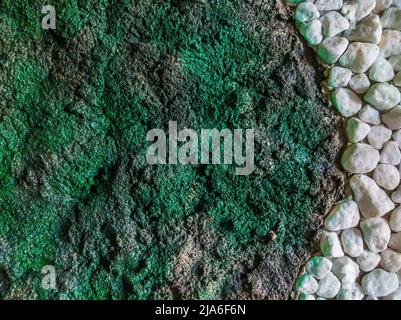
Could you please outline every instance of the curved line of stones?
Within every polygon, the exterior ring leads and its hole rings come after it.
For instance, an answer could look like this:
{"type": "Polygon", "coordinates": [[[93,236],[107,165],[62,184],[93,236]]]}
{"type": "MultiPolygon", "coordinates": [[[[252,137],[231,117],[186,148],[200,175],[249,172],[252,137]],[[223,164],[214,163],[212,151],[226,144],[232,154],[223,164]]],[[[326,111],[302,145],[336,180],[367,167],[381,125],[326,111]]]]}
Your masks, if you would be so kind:
{"type": "Polygon", "coordinates": [[[341,165],[350,175],[349,186],[351,191],[348,197],[339,203],[325,218],[325,227],[320,243],[321,252],[309,260],[295,283],[296,298],[304,300],[327,299],[350,300],[401,300],[401,205],[400,167],[401,154],[401,0],[286,0],[294,8],[296,25],[300,33],[314,50],[327,71],[326,85],[330,93],[332,104],[345,119],[349,143],[342,155],[341,165]]]}

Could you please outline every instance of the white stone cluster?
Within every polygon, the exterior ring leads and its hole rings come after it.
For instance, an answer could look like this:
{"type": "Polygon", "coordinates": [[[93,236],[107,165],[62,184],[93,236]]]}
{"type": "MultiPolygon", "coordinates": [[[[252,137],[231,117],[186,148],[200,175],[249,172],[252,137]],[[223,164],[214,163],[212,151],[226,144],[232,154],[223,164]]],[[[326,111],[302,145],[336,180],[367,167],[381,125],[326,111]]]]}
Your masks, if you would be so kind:
{"type": "Polygon", "coordinates": [[[295,285],[298,299],[307,300],[326,299],[349,300],[401,300],[401,151],[401,0],[287,0],[294,6],[296,26],[309,45],[314,49],[320,61],[327,69],[327,85],[333,105],[344,118],[349,143],[342,154],[341,163],[344,170],[349,173],[349,197],[338,204],[325,219],[325,227],[320,243],[321,254],[310,259],[295,285]]]}

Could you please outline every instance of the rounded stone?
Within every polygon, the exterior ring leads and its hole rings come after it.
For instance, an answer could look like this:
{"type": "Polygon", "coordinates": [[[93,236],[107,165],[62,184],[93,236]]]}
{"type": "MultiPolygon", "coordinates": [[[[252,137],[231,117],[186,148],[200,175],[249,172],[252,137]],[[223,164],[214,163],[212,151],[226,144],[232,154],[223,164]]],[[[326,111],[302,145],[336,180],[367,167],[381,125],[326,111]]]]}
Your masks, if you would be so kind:
{"type": "Polygon", "coordinates": [[[398,279],[395,273],[390,273],[384,270],[380,269],[375,269],[363,277],[361,282],[364,293],[367,295],[375,297],[382,297],[386,296],[390,294],[398,289],[398,279]]]}
{"type": "Polygon", "coordinates": [[[347,171],[351,173],[368,173],[375,169],[380,159],[380,153],[374,148],[370,145],[362,143],[356,143],[350,145],[344,152],[341,159],[341,164],[343,168],[347,171]]]}
{"type": "Polygon", "coordinates": [[[331,272],[330,272],[322,278],[319,282],[318,290],[317,290],[316,294],[321,297],[328,299],[334,298],[337,294],[339,291],[341,287],[341,283],[337,277],[331,272]]]}
{"type": "Polygon", "coordinates": [[[364,240],[370,251],[377,253],[385,250],[388,246],[391,234],[391,231],[387,221],[382,218],[370,218],[365,220],[360,223],[360,228],[361,228],[364,240]]]}
{"type": "Polygon", "coordinates": [[[337,234],[335,232],[331,232],[323,231],[323,233],[320,242],[320,246],[322,253],[325,257],[340,257],[344,256],[344,253],[341,247],[341,244],[337,234]]]}
{"type": "Polygon", "coordinates": [[[306,265],[306,269],[308,273],[315,277],[316,279],[320,279],[324,277],[326,274],[330,272],[332,266],[332,262],[328,259],[324,257],[319,256],[315,256],[310,259],[306,265]]]}
{"type": "Polygon", "coordinates": [[[336,297],[337,300],[362,300],[364,296],[362,287],[357,283],[353,283],[353,284],[345,288],[341,288],[339,292],[336,297]]]}
{"type": "Polygon", "coordinates": [[[396,165],[400,164],[401,158],[401,153],[399,148],[397,142],[393,141],[389,141],[385,143],[381,152],[380,158],[380,162],[383,163],[387,164],[396,165]]]}
{"type": "Polygon", "coordinates": [[[380,217],[394,209],[394,204],[388,196],[384,190],[380,189],[377,185],[374,180],[364,175],[354,175],[350,180],[350,186],[353,193],[355,202],[356,202],[361,213],[365,218],[380,217]]]}
{"type": "Polygon", "coordinates": [[[377,125],[381,123],[380,112],[369,105],[365,105],[358,113],[358,117],[363,121],[370,124],[375,125],[377,125]]]}
{"type": "Polygon", "coordinates": [[[334,208],[325,219],[325,226],[327,230],[332,231],[337,231],[354,227],[358,225],[360,218],[358,207],[355,201],[350,200],[346,200],[337,204],[334,208]]]}
{"type": "Polygon", "coordinates": [[[383,114],[381,118],[383,122],[386,126],[392,130],[397,130],[401,128],[401,105],[397,105],[389,111],[383,114]]]}
{"type": "Polygon", "coordinates": [[[401,269],[401,253],[395,251],[391,249],[387,249],[382,252],[381,253],[381,261],[380,263],[381,267],[387,271],[396,273],[397,272],[401,269]]]}
{"type": "Polygon", "coordinates": [[[341,241],[344,252],[350,256],[351,257],[357,257],[361,255],[364,251],[363,241],[362,234],[360,230],[356,228],[351,228],[343,231],[341,235],[341,241]]]}
{"type": "Polygon", "coordinates": [[[354,73],[363,73],[367,71],[372,65],[376,60],[379,54],[379,47],[375,44],[360,42],[352,42],[348,48],[339,60],[339,64],[344,67],[351,69],[354,73]]]}
{"type": "Polygon", "coordinates": [[[350,258],[346,256],[342,257],[336,258],[333,261],[332,272],[336,275],[343,285],[343,286],[347,286],[350,285],[355,282],[359,275],[359,267],[357,263],[355,262],[350,258]]]}
{"type": "Polygon", "coordinates": [[[399,90],[394,86],[387,83],[377,83],[370,87],[370,88],[364,97],[365,101],[367,102],[380,111],[386,111],[392,108],[400,102],[401,96],[399,90]]]}
{"type": "Polygon", "coordinates": [[[368,272],[374,269],[379,265],[380,261],[381,258],[379,254],[371,251],[364,251],[356,260],[360,268],[363,272],[368,272]]]}
{"type": "Polygon", "coordinates": [[[369,78],[374,81],[379,82],[383,82],[390,81],[394,78],[395,74],[392,65],[385,59],[379,56],[372,66],[369,71],[369,78]]]}
{"type": "Polygon", "coordinates": [[[372,126],[370,131],[367,137],[368,139],[369,144],[375,148],[380,150],[386,142],[390,140],[392,135],[392,131],[384,126],[382,125],[378,125],[376,126],[372,126]]]}
{"type": "Polygon", "coordinates": [[[369,133],[371,129],[369,125],[366,123],[362,121],[357,118],[350,118],[347,122],[347,131],[348,137],[350,142],[355,143],[362,141],[369,133]]]}
{"type": "Polygon", "coordinates": [[[393,232],[400,232],[401,230],[401,206],[400,206],[396,208],[396,209],[392,211],[389,222],[390,227],[393,232]]]}
{"type": "Polygon", "coordinates": [[[393,190],[399,185],[400,179],[400,175],[398,170],[395,166],[388,164],[379,164],[374,171],[373,176],[374,179],[378,186],[382,187],[386,190],[393,190]]]}
{"type": "Polygon", "coordinates": [[[349,28],[349,21],[345,18],[339,13],[335,11],[331,11],[321,17],[320,19],[322,23],[323,27],[323,32],[324,36],[329,37],[333,37],[346,30],[349,28]]]}
{"type": "Polygon", "coordinates": [[[351,90],[346,88],[337,88],[332,95],[332,100],[335,107],[340,114],[345,117],[350,117],[358,113],[362,106],[362,102],[360,98],[351,90]]]}
{"type": "Polygon", "coordinates": [[[340,37],[333,37],[331,38],[327,38],[322,41],[318,46],[317,52],[322,61],[328,64],[332,64],[336,62],[342,55],[344,53],[348,46],[349,42],[346,38],[340,37]]]}
{"type": "Polygon", "coordinates": [[[320,17],[319,11],[317,9],[313,3],[309,2],[301,2],[297,7],[295,13],[295,19],[297,23],[303,22],[303,23],[311,21],[320,17]]]}
{"type": "Polygon", "coordinates": [[[318,287],[318,283],[312,276],[307,274],[303,274],[297,279],[295,287],[298,291],[307,294],[313,294],[317,291],[318,287]]]}

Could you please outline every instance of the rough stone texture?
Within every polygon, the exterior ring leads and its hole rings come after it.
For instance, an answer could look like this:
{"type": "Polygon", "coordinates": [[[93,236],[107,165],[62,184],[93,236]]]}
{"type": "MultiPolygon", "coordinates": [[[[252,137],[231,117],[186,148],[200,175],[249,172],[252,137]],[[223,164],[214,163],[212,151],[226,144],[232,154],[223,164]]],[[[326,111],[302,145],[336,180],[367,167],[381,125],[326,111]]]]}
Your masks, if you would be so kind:
{"type": "Polygon", "coordinates": [[[220,298],[279,299],[288,297],[301,265],[305,263],[316,243],[313,239],[322,223],[322,216],[338,199],[343,188],[343,178],[335,164],[342,142],[340,121],[322,96],[311,53],[299,40],[288,10],[282,1],[116,1],[57,1],[57,31],[43,31],[40,26],[41,12],[40,2],[4,0],[0,9],[0,296],[5,298],[130,299],[182,298],[211,299],[220,298]],[[169,120],[179,120],[179,128],[256,128],[256,172],[247,178],[234,176],[234,166],[150,166],[145,163],[146,132],[153,128],[166,128],[169,120]],[[42,266],[55,265],[58,291],[40,290],[42,266]]]}

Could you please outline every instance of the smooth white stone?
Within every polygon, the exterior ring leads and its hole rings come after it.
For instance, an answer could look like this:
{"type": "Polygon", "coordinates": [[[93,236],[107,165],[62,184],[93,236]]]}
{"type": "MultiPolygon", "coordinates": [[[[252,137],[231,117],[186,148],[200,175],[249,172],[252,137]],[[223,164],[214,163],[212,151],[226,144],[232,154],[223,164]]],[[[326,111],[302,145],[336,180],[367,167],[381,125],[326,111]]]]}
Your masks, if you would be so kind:
{"type": "Polygon", "coordinates": [[[384,124],[389,128],[393,130],[397,130],[401,128],[401,105],[397,105],[389,111],[383,114],[381,118],[384,124]]]}
{"type": "Polygon", "coordinates": [[[360,230],[356,228],[351,228],[343,231],[341,235],[341,241],[343,249],[345,253],[352,257],[357,257],[362,254],[364,250],[362,234],[360,230]]]}
{"type": "Polygon", "coordinates": [[[377,125],[381,123],[380,112],[369,105],[365,105],[358,113],[358,116],[361,120],[370,124],[377,125]]]}
{"type": "Polygon", "coordinates": [[[391,214],[391,216],[389,222],[390,227],[393,232],[400,232],[401,230],[401,206],[398,206],[391,214]]]}
{"type": "Polygon", "coordinates": [[[380,263],[381,267],[387,271],[396,273],[397,272],[401,269],[401,253],[399,253],[391,249],[387,249],[382,252],[381,253],[381,261],[380,263]]]}
{"type": "Polygon", "coordinates": [[[311,21],[320,17],[320,13],[319,12],[313,3],[307,2],[301,2],[297,7],[295,13],[295,19],[297,23],[301,23],[301,22],[305,23],[311,21]]]}
{"type": "Polygon", "coordinates": [[[394,141],[389,141],[385,143],[381,152],[380,161],[382,163],[394,165],[396,165],[400,164],[401,160],[401,153],[397,143],[394,141]]]}
{"type": "Polygon", "coordinates": [[[344,31],[348,29],[350,25],[348,20],[345,18],[339,13],[335,11],[331,11],[321,17],[320,19],[322,23],[323,27],[323,32],[324,36],[329,37],[333,37],[344,31]]]}
{"type": "Polygon", "coordinates": [[[349,89],[345,88],[338,88],[333,92],[332,97],[333,103],[335,107],[340,114],[345,117],[350,117],[356,114],[361,109],[362,105],[362,101],[354,92],[349,89]]]}
{"type": "Polygon", "coordinates": [[[349,84],[352,90],[358,94],[363,94],[367,92],[370,86],[370,82],[366,74],[358,74],[356,75],[350,79],[349,84]]]}
{"type": "Polygon", "coordinates": [[[344,256],[345,257],[341,257],[333,259],[333,262],[332,271],[338,278],[344,286],[348,286],[355,282],[359,274],[359,268],[358,264],[354,262],[350,257],[344,256]]]}
{"type": "Polygon", "coordinates": [[[389,245],[389,247],[401,253],[401,232],[396,232],[398,233],[393,233],[390,238],[389,245]]]}
{"type": "Polygon", "coordinates": [[[378,186],[382,187],[386,190],[394,190],[399,184],[400,180],[400,176],[399,172],[395,166],[388,164],[379,164],[374,171],[373,176],[374,179],[378,186]]]}
{"type": "Polygon", "coordinates": [[[369,78],[374,81],[379,82],[385,82],[390,81],[394,78],[395,74],[392,65],[385,59],[381,57],[378,57],[374,64],[372,66],[369,71],[369,78]]]}
{"type": "Polygon", "coordinates": [[[377,58],[379,54],[379,47],[375,44],[359,42],[352,42],[348,48],[339,60],[339,64],[344,67],[351,69],[354,73],[364,73],[370,68],[377,58]]]}
{"type": "Polygon", "coordinates": [[[393,56],[389,58],[389,61],[393,67],[394,71],[397,72],[401,71],[401,55],[397,55],[399,56],[393,56]]]}
{"type": "Polygon", "coordinates": [[[340,257],[344,256],[343,250],[342,250],[340,241],[337,234],[335,232],[331,232],[323,231],[322,237],[320,243],[320,247],[322,252],[324,256],[329,257],[340,257]]]}
{"type": "Polygon", "coordinates": [[[307,294],[313,294],[317,291],[318,287],[318,283],[312,276],[307,274],[303,274],[297,279],[296,284],[295,286],[298,291],[307,294]]]}
{"type": "Polygon", "coordinates": [[[350,145],[344,152],[341,159],[341,164],[343,168],[347,171],[351,173],[368,173],[374,170],[379,162],[380,158],[380,153],[374,148],[370,145],[362,143],[356,143],[350,145]]]}
{"type": "Polygon", "coordinates": [[[374,269],[379,265],[380,261],[381,258],[379,254],[371,251],[364,251],[356,260],[360,268],[363,272],[368,272],[374,269]]]}
{"type": "Polygon", "coordinates": [[[379,44],[380,51],[380,55],[384,57],[385,58],[387,58],[391,56],[400,55],[401,53],[401,31],[393,30],[385,30],[382,34],[381,40],[379,44]]]}
{"type": "Polygon", "coordinates": [[[335,67],[331,68],[330,70],[328,79],[327,84],[329,88],[346,87],[351,79],[352,73],[350,69],[335,66],[335,67]]]}
{"type": "Polygon", "coordinates": [[[381,23],[383,28],[401,30],[401,9],[395,8],[390,8],[386,9],[381,17],[381,23]]]}
{"type": "Polygon", "coordinates": [[[399,90],[394,86],[387,83],[378,83],[373,85],[372,85],[364,97],[367,102],[380,111],[384,111],[388,110],[392,108],[400,102],[401,96],[399,90]]]}
{"type": "Polygon", "coordinates": [[[371,129],[369,125],[366,123],[356,118],[350,118],[347,122],[347,131],[348,137],[350,142],[355,143],[361,141],[366,138],[369,133],[371,129]]]}
{"type": "Polygon", "coordinates": [[[401,204],[401,191],[399,188],[398,190],[392,193],[391,195],[391,199],[393,202],[401,204]]]}
{"type": "Polygon", "coordinates": [[[378,125],[376,126],[372,126],[370,131],[367,137],[370,145],[377,149],[382,149],[384,144],[385,143],[391,139],[392,131],[384,126],[382,125],[378,125]]]}
{"type": "Polygon", "coordinates": [[[343,287],[339,292],[336,297],[336,300],[362,300],[364,296],[362,287],[357,283],[352,284],[346,288],[343,287]]]}
{"type": "Polygon", "coordinates": [[[330,272],[322,278],[319,282],[319,286],[317,291],[316,294],[321,297],[325,298],[330,299],[335,297],[339,291],[341,287],[341,283],[337,277],[331,272],[330,272]]]}
{"type": "Polygon", "coordinates": [[[328,259],[324,257],[319,256],[315,256],[310,259],[307,264],[306,267],[307,272],[313,276],[317,279],[321,279],[322,278],[331,271],[332,266],[332,262],[328,259]]]}
{"type": "Polygon", "coordinates": [[[316,19],[309,22],[303,23],[300,24],[299,29],[301,34],[305,39],[308,43],[314,46],[318,45],[323,39],[323,31],[321,22],[316,19]]]}
{"type": "Polygon", "coordinates": [[[398,289],[398,280],[396,274],[387,272],[381,269],[375,269],[363,277],[361,282],[364,293],[367,295],[375,297],[381,297],[386,296],[390,294],[398,289]]]}
{"type": "Polygon", "coordinates": [[[359,210],[357,204],[352,200],[345,200],[336,205],[334,209],[333,209],[325,219],[325,226],[327,230],[332,231],[337,231],[354,227],[358,225],[360,219],[359,210]]]}
{"type": "Polygon", "coordinates": [[[343,6],[341,10],[341,13],[351,22],[351,26],[353,26],[358,22],[369,15],[374,9],[376,5],[376,1],[374,0],[348,0],[343,6]]]}
{"type": "Polygon", "coordinates": [[[388,246],[391,234],[391,231],[387,221],[382,218],[370,218],[365,220],[360,223],[360,228],[361,228],[364,240],[370,250],[371,251],[377,253],[385,250],[388,246]]]}
{"type": "Polygon", "coordinates": [[[322,61],[328,64],[332,64],[336,62],[345,51],[347,49],[349,41],[346,39],[342,37],[333,37],[331,38],[327,38],[322,41],[318,46],[317,53],[318,51],[318,55],[322,60],[322,61]]]}
{"type": "Polygon", "coordinates": [[[367,218],[379,217],[394,209],[394,204],[383,190],[378,187],[374,180],[364,175],[356,175],[350,178],[350,186],[352,190],[355,200],[362,215],[367,218]]]}
{"type": "Polygon", "coordinates": [[[373,15],[366,18],[356,25],[356,29],[351,29],[343,34],[349,41],[366,42],[374,44],[378,44],[380,42],[382,33],[382,27],[380,23],[380,17],[376,15],[373,15]]]}
{"type": "Polygon", "coordinates": [[[320,11],[324,11],[339,10],[342,8],[343,4],[343,0],[316,0],[315,4],[316,8],[320,11]]]}

